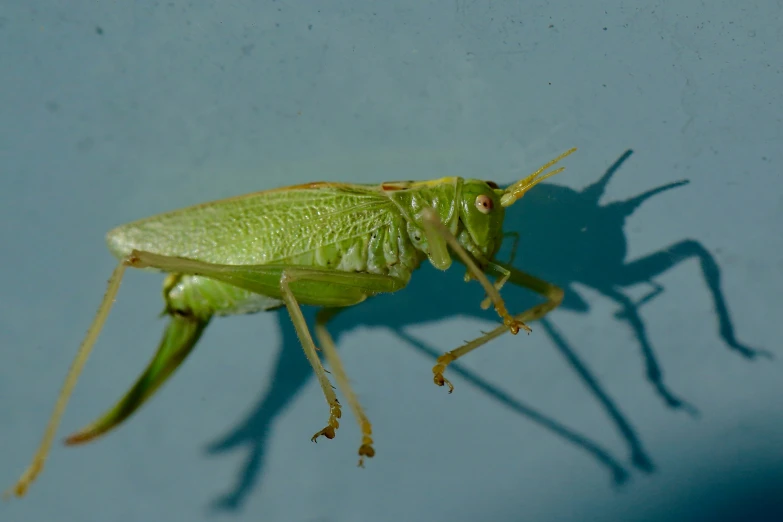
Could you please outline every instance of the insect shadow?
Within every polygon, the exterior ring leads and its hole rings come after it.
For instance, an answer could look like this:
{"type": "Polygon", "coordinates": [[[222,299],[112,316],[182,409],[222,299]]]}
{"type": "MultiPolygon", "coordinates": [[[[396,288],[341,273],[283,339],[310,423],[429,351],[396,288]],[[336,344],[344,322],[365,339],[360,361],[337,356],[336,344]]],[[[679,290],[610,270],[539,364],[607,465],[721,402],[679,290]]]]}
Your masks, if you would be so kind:
{"type": "MultiPolygon", "coordinates": [[[[662,192],[687,184],[685,180],[666,184],[627,199],[602,205],[600,201],[611,178],[632,153],[629,149],[595,182],[580,191],[549,183],[541,183],[527,195],[518,207],[507,213],[504,229],[520,232],[518,267],[562,287],[566,291],[562,308],[583,313],[589,313],[589,305],[574,288],[575,282],[590,288],[615,302],[619,307],[616,317],[632,329],[642,354],[647,378],[667,406],[696,414],[696,409],[668,388],[638,308],[665,291],[655,278],[682,262],[694,258],[699,261],[704,280],[713,300],[721,338],[729,348],[746,358],[767,353],[750,348],[737,340],[721,287],[719,266],[706,248],[694,239],[685,239],[639,259],[627,261],[627,242],[624,232],[625,221],[646,200],[662,192]],[[624,292],[625,288],[645,283],[652,290],[636,303],[624,292]]],[[[407,327],[467,314],[497,322],[492,310],[485,311],[478,307],[476,288],[461,281],[462,272],[456,267],[444,274],[427,265],[414,275],[406,292],[371,299],[340,314],[329,326],[339,347],[339,337],[358,325],[389,328],[407,344],[433,358],[442,354],[443,349],[434,349],[406,332],[407,327]],[[449,287],[448,297],[443,297],[443,287],[449,287]]],[[[249,415],[224,437],[208,446],[208,454],[219,454],[245,447],[249,454],[233,489],[213,503],[215,509],[237,511],[261,478],[270,426],[312,375],[290,321],[284,311],[278,315],[283,341],[273,373],[271,388],[260,398],[249,415]]],[[[615,485],[625,482],[630,474],[628,468],[602,446],[523,402],[456,362],[448,369],[516,413],[522,415],[591,455],[609,471],[615,485]]],[[[581,358],[549,318],[537,322],[560,353],[605,411],[627,445],[633,467],[647,473],[654,471],[654,465],[636,431],[581,358]]],[[[526,292],[506,285],[503,292],[505,300],[520,310],[525,308],[526,292]]]]}

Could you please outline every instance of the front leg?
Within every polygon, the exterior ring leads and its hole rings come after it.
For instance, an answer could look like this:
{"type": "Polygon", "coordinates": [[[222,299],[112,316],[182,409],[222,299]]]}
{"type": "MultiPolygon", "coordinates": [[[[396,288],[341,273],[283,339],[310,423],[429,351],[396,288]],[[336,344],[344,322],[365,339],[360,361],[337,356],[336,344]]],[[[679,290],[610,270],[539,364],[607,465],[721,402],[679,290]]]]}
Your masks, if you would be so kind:
{"type": "Polygon", "coordinates": [[[457,239],[441,221],[434,209],[426,208],[422,211],[422,218],[432,261],[435,266],[442,269],[448,268],[451,262],[446,245],[450,246],[467,268],[470,276],[478,281],[483,287],[489,299],[494,305],[496,311],[503,321],[505,327],[513,334],[517,334],[521,328],[530,333],[531,329],[522,320],[511,316],[506,307],[504,302],[497,289],[488,279],[482,270],[460,244],[457,239]]]}
{"type": "MultiPolygon", "coordinates": [[[[501,263],[493,262],[488,264],[487,270],[503,278],[511,283],[533,291],[545,297],[546,301],[535,306],[514,317],[514,320],[524,323],[540,319],[559,306],[563,299],[564,294],[563,290],[555,285],[501,263]]],[[[434,382],[439,386],[447,385],[451,394],[453,386],[443,375],[448,365],[452,363],[459,358],[476,349],[506,332],[507,326],[500,326],[478,338],[456,349],[446,353],[436,360],[436,365],[432,368],[434,382]]]]}

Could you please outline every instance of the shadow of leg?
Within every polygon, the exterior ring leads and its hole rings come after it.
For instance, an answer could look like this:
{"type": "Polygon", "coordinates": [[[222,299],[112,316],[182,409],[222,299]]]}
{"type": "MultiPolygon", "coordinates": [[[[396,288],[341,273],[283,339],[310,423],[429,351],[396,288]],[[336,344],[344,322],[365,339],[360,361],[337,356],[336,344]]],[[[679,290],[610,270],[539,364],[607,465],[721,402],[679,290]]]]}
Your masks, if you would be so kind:
{"type": "Polygon", "coordinates": [[[698,414],[698,410],[693,406],[673,394],[663,382],[663,374],[654,351],[647,335],[645,326],[639,315],[635,305],[632,300],[617,290],[609,288],[597,288],[601,293],[620,304],[623,308],[621,314],[623,318],[629,322],[642,349],[645,362],[647,378],[654,386],[658,395],[662,397],[668,406],[677,409],[682,409],[694,416],[698,414]]]}
{"type": "MultiPolygon", "coordinates": [[[[235,450],[241,447],[247,447],[249,454],[239,474],[234,489],[212,502],[212,508],[219,511],[238,511],[248,496],[258,484],[264,465],[269,428],[276,418],[289,404],[300,390],[313,375],[312,369],[303,355],[291,322],[284,310],[278,315],[283,341],[271,379],[269,390],[254,407],[248,416],[232,431],[223,438],[210,444],[206,450],[209,455],[217,455],[235,450]]],[[[303,444],[310,435],[303,434],[303,444]]]]}
{"type": "MultiPolygon", "coordinates": [[[[628,478],[628,471],[607,451],[594,442],[561,424],[531,407],[524,404],[465,368],[459,362],[454,362],[449,367],[449,372],[458,375],[516,413],[522,415],[560,437],[589,453],[600,463],[610,470],[613,482],[618,485],[624,483],[628,478]]],[[[394,333],[419,351],[437,360],[441,354],[403,331],[395,331],[394,333]]]]}
{"type": "Polygon", "coordinates": [[[752,358],[759,356],[772,357],[771,353],[765,350],[754,349],[738,341],[721,287],[719,266],[707,249],[697,241],[688,239],[677,243],[659,251],[627,264],[622,273],[617,276],[615,283],[621,286],[628,286],[652,279],[680,263],[694,257],[698,259],[706,284],[711,293],[716,313],[718,317],[720,335],[729,347],[738,352],[746,358],[752,358]]]}
{"type": "Polygon", "coordinates": [[[631,453],[631,460],[636,468],[646,472],[654,472],[655,466],[648,455],[635,431],[611,399],[603,390],[596,379],[553,325],[549,319],[543,319],[539,322],[544,328],[561,354],[565,357],[570,366],[575,370],[592,394],[596,397],[610,417],[629,446],[631,453]]]}

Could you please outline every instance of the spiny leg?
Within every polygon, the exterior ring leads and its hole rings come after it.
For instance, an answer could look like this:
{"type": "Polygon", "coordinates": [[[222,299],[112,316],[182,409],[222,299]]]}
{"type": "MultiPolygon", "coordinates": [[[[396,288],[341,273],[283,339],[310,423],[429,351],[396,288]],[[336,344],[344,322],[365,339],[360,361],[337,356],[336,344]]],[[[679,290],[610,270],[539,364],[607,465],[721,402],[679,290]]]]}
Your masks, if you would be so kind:
{"type": "MultiPolygon", "coordinates": [[[[509,261],[505,264],[511,265],[515,257],[519,239],[519,234],[516,232],[510,232],[503,235],[511,235],[515,236],[509,261]]],[[[510,276],[511,275],[507,272],[493,283],[495,289],[498,293],[505,284],[510,276]]],[[[484,310],[488,309],[492,302],[492,298],[487,294],[485,294],[485,299],[480,303],[480,307],[484,310]]],[[[470,269],[468,269],[464,278],[465,282],[468,282],[472,279],[470,269]]]]}
{"type": "Polygon", "coordinates": [[[343,308],[323,308],[317,313],[315,330],[317,337],[335,377],[338,387],[346,399],[359,425],[362,435],[362,441],[358,451],[359,457],[358,466],[364,467],[364,457],[371,458],[375,455],[372,436],[372,426],[351,386],[335,346],[333,339],[326,326],[328,321],[340,312],[343,308]]]}
{"type": "Polygon", "coordinates": [[[440,220],[435,211],[429,208],[424,208],[422,213],[425,230],[431,248],[438,243],[437,237],[444,239],[466,266],[472,278],[476,279],[482,286],[495,307],[496,312],[503,319],[504,325],[512,334],[517,334],[521,327],[529,333],[530,329],[524,322],[512,317],[506,308],[503,300],[495,287],[460,244],[456,238],[440,220]]]}
{"type": "Polygon", "coordinates": [[[311,439],[315,443],[321,435],[332,440],[335,436],[335,432],[339,427],[339,420],[342,414],[341,407],[333,388],[327,377],[326,372],[320,359],[300,307],[290,288],[290,283],[293,278],[292,271],[285,270],[282,274],[280,281],[280,286],[282,298],[285,303],[305,354],[315,373],[329,407],[329,416],[326,427],[313,435],[311,439]]]}
{"type": "MultiPolygon", "coordinates": [[[[514,231],[503,232],[503,237],[514,237],[510,251],[509,260],[505,262],[508,265],[513,265],[519,245],[520,237],[520,233],[514,231]]],[[[484,309],[488,308],[491,303],[491,301],[488,296],[482,303],[482,308],[484,309]]],[[[470,270],[467,270],[464,278],[465,282],[469,282],[472,278],[470,270]]],[[[499,291],[505,282],[505,279],[503,283],[495,282],[493,286],[499,291]]]]}
{"type": "MultiPolygon", "coordinates": [[[[508,270],[499,270],[502,274],[495,282],[493,286],[499,292],[509,279],[511,274],[508,270]]],[[[488,309],[491,303],[491,298],[487,295],[480,305],[483,310],[488,309]]]]}
{"type": "MultiPolygon", "coordinates": [[[[508,274],[508,279],[511,283],[533,291],[545,297],[547,300],[515,316],[514,319],[524,324],[541,318],[561,304],[564,294],[562,289],[541,279],[498,262],[492,262],[487,265],[488,271],[498,275],[508,274]]],[[[434,375],[433,380],[439,386],[448,385],[449,393],[453,392],[454,387],[443,375],[448,365],[463,356],[504,333],[509,328],[505,326],[500,326],[478,338],[440,356],[432,370],[434,375]]]]}
{"type": "MultiPolygon", "coordinates": [[[[504,232],[503,237],[514,237],[509,258],[510,259],[505,263],[512,266],[516,255],[520,239],[520,234],[515,231],[504,232]]],[[[508,280],[509,274],[507,274],[496,280],[493,285],[498,292],[499,292],[508,280]]],[[[485,299],[480,304],[481,308],[485,310],[488,309],[491,304],[491,299],[489,295],[485,295],[485,299]]],[[[468,270],[465,275],[465,280],[467,283],[470,279],[470,273],[468,270]]]]}
{"type": "Polygon", "coordinates": [[[362,273],[350,273],[332,269],[304,266],[276,265],[219,265],[191,259],[167,256],[141,251],[133,251],[130,257],[132,265],[139,268],[149,267],[167,271],[193,275],[200,275],[284,301],[306,355],[317,376],[330,409],[329,425],[314,436],[313,441],[322,435],[333,439],[341,413],[341,408],[322,364],[300,308],[299,303],[324,307],[343,307],[355,305],[376,294],[399,291],[408,282],[390,276],[362,273]]]}
{"type": "Polygon", "coordinates": [[[117,294],[127,265],[123,262],[115,268],[109,280],[106,292],[93,321],[72,363],[45,431],[44,436],[30,464],[18,481],[13,487],[5,491],[4,498],[9,498],[12,494],[18,497],[22,497],[43,469],[46,460],[67,404],[74,387],[107,318],[117,294]]]}

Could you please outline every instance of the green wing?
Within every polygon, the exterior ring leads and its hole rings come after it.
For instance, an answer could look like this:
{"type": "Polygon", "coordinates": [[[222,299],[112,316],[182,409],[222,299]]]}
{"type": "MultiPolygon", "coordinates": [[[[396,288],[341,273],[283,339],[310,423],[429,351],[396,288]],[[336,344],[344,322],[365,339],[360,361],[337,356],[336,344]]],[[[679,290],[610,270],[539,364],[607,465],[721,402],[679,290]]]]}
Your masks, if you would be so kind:
{"type": "Polygon", "coordinates": [[[107,240],[110,251],[119,258],[127,256],[133,249],[221,264],[266,264],[310,252],[321,246],[368,234],[379,227],[391,222],[397,210],[393,203],[377,187],[331,183],[313,183],[304,185],[266,191],[195,206],[155,216],[121,226],[108,233],[107,240]]]}

